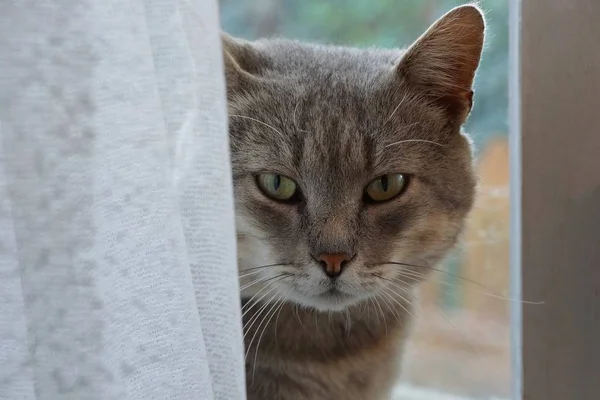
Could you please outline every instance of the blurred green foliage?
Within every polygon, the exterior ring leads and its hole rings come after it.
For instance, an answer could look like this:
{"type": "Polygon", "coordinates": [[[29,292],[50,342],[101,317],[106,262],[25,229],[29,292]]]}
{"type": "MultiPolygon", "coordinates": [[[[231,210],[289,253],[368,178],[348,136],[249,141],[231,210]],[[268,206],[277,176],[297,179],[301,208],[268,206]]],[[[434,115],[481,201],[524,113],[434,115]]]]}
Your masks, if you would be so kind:
{"type": "MultiPolygon", "coordinates": [[[[251,39],[259,37],[281,36],[316,42],[358,46],[405,47],[414,41],[428,26],[449,9],[466,2],[455,0],[220,0],[222,29],[233,35],[251,39]]],[[[482,149],[492,136],[507,134],[508,83],[508,0],[482,0],[478,2],[486,13],[488,22],[486,45],[482,61],[475,84],[475,105],[466,127],[473,138],[478,149],[482,149]]]]}

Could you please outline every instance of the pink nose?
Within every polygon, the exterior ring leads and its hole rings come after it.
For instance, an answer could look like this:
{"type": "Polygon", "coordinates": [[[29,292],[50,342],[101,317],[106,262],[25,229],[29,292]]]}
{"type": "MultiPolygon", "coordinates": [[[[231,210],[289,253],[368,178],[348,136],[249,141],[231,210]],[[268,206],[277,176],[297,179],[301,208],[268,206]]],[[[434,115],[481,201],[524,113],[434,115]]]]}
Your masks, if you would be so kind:
{"type": "Polygon", "coordinates": [[[326,275],[332,278],[334,278],[340,275],[350,259],[353,258],[345,254],[320,254],[317,258],[321,265],[326,275]]]}

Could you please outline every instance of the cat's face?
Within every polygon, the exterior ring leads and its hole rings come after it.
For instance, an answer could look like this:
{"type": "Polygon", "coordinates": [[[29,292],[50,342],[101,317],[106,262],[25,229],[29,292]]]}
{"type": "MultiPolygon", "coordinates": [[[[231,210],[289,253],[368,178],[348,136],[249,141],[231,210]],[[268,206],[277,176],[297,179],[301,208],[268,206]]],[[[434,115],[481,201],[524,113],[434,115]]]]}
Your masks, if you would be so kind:
{"type": "Polygon", "coordinates": [[[230,134],[235,194],[241,283],[245,295],[269,301],[286,300],[323,310],[340,310],[377,296],[396,298],[427,274],[428,267],[439,261],[456,241],[473,202],[475,183],[473,174],[470,142],[459,130],[471,107],[471,84],[479,59],[483,37],[483,19],[475,8],[456,9],[441,19],[407,52],[348,49],[316,46],[284,41],[265,41],[249,44],[224,37],[230,121],[230,134]]]}

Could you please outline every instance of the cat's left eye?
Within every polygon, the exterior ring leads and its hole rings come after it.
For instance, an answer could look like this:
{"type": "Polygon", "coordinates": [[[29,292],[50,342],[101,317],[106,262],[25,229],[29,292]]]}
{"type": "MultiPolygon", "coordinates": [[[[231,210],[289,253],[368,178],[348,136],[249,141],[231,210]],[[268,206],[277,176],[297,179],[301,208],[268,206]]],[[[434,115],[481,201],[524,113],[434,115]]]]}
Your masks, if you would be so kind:
{"type": "Polygon", "coordinates": [[[394,174],[388,174],[380,176],[368,184],[365,190],[365,197],[372,202],[381,202],[393,199],[395,197],[401,194],[407,183],[407,177],[403,174],[398,173],[394,174]]]}
{"type": "Polygon", "coordinates": [[[282,175],[270,173],[265,173],[257,176],[257,183],[262,192],[269,197],[275,200],[282,201],[290,201],[296,197],[298,191],[297,184],[291,179],[282,175]]]}

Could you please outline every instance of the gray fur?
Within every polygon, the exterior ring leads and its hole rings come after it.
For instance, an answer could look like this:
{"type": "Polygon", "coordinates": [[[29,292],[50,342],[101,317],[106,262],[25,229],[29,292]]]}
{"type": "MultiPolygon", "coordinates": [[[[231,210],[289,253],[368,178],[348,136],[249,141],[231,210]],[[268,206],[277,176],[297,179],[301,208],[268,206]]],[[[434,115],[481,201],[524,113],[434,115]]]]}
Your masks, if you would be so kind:
{"type": "Polygon", "coordinates": [[[448,12],[408,51],[321,46],[286,40],[263,40],[251,43],[223,36],[230,119],[230,138],[235,192],[241,284],[248,286],[243,296],[254,296],[245,318],[249,399],[380,399],[388,394],[395,375],[415,286],[456,242],[474,199],[475,185],[470,142],[460,129],[472,105],[471,86],[483,42],[483,19],[477,7],[467,6],[448,12]],[[379,204],[364,203],[364,187],[376,177],[390,173],[405,173],[411,178],[405,192],[391,201],[379,204]],[[296,181],[302,193],[300,201],[288,205],[268,198],[256,186],[256,175],[266,172],[284,175],[296,181]],[[334,285],[339,294],[326,294],[333,284],[323,273],[314,257],[323,253],[347,253],[355,256],[334,285]],[[400,262],[408,265],[392,265],[387,262],[400,262]],[[255,268],[276,263],[286,264],[255,268]]]}

